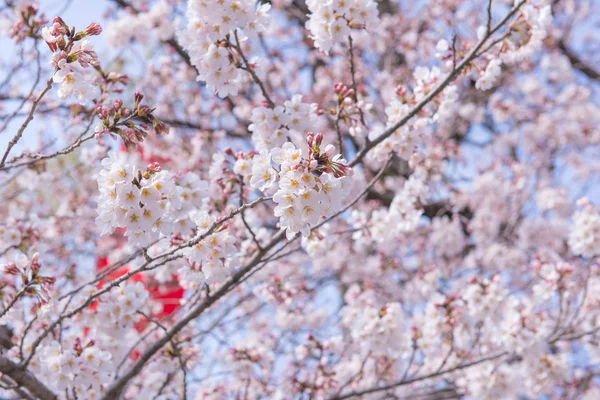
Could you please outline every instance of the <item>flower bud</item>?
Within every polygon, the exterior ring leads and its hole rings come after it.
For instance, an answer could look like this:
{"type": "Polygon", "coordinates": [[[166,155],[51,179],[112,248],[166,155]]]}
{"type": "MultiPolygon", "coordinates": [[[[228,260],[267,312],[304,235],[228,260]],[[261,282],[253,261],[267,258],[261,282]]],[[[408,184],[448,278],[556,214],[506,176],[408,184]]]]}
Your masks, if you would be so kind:
{"type": "Polygon", "coordinates": [[[144,97],[142,93],[138,91],[136,91],[134,95],[134,100],[135,108],[137,108],[137,107],[141,101],[144,97]]]}
{"type": "Polygon", "coordinates": [[[67,31],[68,31],[68,27],[64,21],[60,16],[55,16],[53,20],[53,24],[57,24],[61,27],[67,31]]]}
{"type": "Polygon", "coordinates": [[[306,144],[307,143],[309,147],[312,147],[313,142],[314,138],[312,131],[307,134],[306,140],[306,144]]]}
{"type": "Polygon", "coordinates": [[[322,142],[324,137],[322,133],[320,132],[316,134],[315,139],[315,144],[316,146],[320,146],[322,142]]]}
{"type": "Polygon", "coordinates": [[[92,22],[85,30],[86,35],[88,35],[93,36],[98,35],[102,32],[102,28],[99,23],[95,22],[92,22]]]}

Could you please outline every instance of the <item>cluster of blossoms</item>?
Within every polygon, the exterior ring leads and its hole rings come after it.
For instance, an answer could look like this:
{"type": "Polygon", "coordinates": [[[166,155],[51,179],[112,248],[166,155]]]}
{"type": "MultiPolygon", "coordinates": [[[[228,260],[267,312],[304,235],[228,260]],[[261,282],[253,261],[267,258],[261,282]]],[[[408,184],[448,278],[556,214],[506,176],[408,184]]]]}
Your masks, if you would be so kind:
{"type": "Polygon", "coordinates": [[[403,340],[405,329],[404,325],[406,318],[400,304],[396,302],[386,304],[382,307],[378,307],[375,293],[371,290],[361,291],[358,285],[352,285],[345,294],[347,304],[341,311],[342,320],[355,342],[360,344],[363,354],[371,353],[378,355],[387,355],[393,357],[399,357],[404,349],[405,344],[403,340]]]}
{"type": "Polygon", "coordinates": [[[186,13],[188,21],[187,27],[180,35],[185,48],[189,52],[191,61],[198,71],[198,80],[205,81],[208,88],[215,91],[221,98],[237,94],[240,80],[239,60],[233,49],[241,43],[232,44],[230,40],[235,36],[237,40],[243,40],[246,36],[254,35],[265,30],[270,18],[267,13],[270,8],[270,4],[263,4],[256,7],[256,2],[252,0],[232,0],[220,1],[218,6],[213,5],[211,1],[203,0],[189,0],[186,13]]]}
{"type": "MultiPolygon", "coordinates": [[[[54,284],[56,279],[50,276],[45,276],[40,273],[41,267],[38,252],[29,257],[25,254],[17,250],[12,250],[8,252],[8,258],[13,261],[4,265],[0,264],[0,268],[5,278],[5,282],[0,282],[0,305],[4,302],[12,303],[21,295],[33,298],[39,304],[44,304],[51,298],[50,293],[54,284]]],[[[5,310],[0,309],[3,315],[5,310]]]]}
{"type": "Polygon", "coordinates": [[[236,239],[230,235],[228,231],[223,229],[205,238],[204,237],[215,222],[215,218],[210,215],[206,210],[193,212],[191,215],[191,219],[198,228],[197,232],[196,243],[184,251],[184,253],[188,259],[188,263],[180,268],[181,280],[192,286],[198,287],[202,282],[210,283],[223,281],[231,270],[238,265],[237,253],[238,251],[235,245],[236,239]]]}
{"type": "Polygon", "coordinates": [[[127,13],[115,20],[111,20],[106,27],[106,40],[113,45],[121,47],[125,46],[131,42],[147,43],[153,33],[160,40],[167,40],[173,36],[174,32],[173,25],[169,17],[170,7],[166,0],[157,1],[147,12],[127,13]]]}
{"type": "MultiPolygon", "coordinates": [[[[413,91],[416,102],[420,100],[428,94],[439,82],[443,78],[442,71],[437,67],[428,68],[424,66],[420,66],[415,68],[413,75],[415,82],[413,91]]],[[[403,101],[406,94],[406,92],[397,89],[396,93],[403,101]]],[[[390,118],[389,113],[387,118],[390,118]]]]}
{"type": "Polygon", "coordinates": [[[283,106],[277,106],[273,108],[261,107],[254,108],[251,115],[249,129],[253,133],[252,139],[257,149],[272,149],[276,147],[281,147],[284,143],[290,139],[296,142],[300,142],[311,129],[314,125],[317,117],[311,110],[312,106],[302,102],[302,95],[294,95],[292,99],[284,102],[283,106]]]}
{"type": "MultiPolygon", "coordinates": [[[[522,7],[520,18],[511,27],[510,35],[506,40],[502,41],[502,45],[499,56],[491,56],[486,68],[482,71],[476,82],[476,88],[480,90],[488,90],[493,87],[501,74],[502,70],[502,63],[510,65],[520,62],[530,57],[542,44],[542,40],[546,37],[548,28],[552,21],[552,13],[550,5],[545,5],[543,0],[539,1],[530,2],[522,7]]],[[[483,38],[486,32],[486,27],[480,27],[478,33],[479,39],[483,38]]]]}
{"type": "Polygon", "coordinates": [[[99,174],[98,185],[100,192],[100,197],[98,201],[98,215],[96,221],[103,234],[109,233],[118,227],[126,229],[125,234],[131,242],[145,247],[162,237],[167,237],[174,233],[190,234],[194,226],[189,219],[189,213],[194,209],[202,206],[207,192],[207,184],[192,173],[185,174],[180,180],[176,181],[173,176],[156,164],[151,164],[144,173],[125,163],[113,153],[109,153],[109,157],[101,161],[104,168],[99,174]]]}
{"type": "Polygon", "coordinates": [[[286,230],[286,236],[290,239],[300,232],[305,237],[309,235],[312,227],[330,215],[337,211],[336,206],[340,204],[352,188],[345,178],[352,172],[340,154],[334,156],[335,147],[328,145],[321,151],[323,136],[320,132],[315,135],[309,133],[306,140],[309,146],[309,153],[307,158],[302,157],[302,151],[288,141],[280,148],[273,149],[269,155],[263,154],[258,156],[253,163],[252,171],[257,173],[256,177],[251,175],[251,185],[256,188],[268,189],[272,180],[271,172],[266,172],[271,167],[270,160],[279,165],[278,178],[278,189],[273,196],[273,200],[277,205],[274,210],[275,216],[280,218],[280,228],[286,230]]]}
{"type": "MultiPolygon", "coordinates": [[[[358,97],[353,88],[351,88],[341,82],[337,82],[334,86],[335,99],[337,102],[337,110],[333,109],[329,111],[330,113],[337,112],[337,118],[349,126],[349,132],[352,136],[361,137],[365,135],[364,115],[362,110],[368,111],[372,108],[372,104],[364,102],[363,100],[358,100],[358,97]]],[[[317,112],[322,112],[322,109],[317,109],[317,112]]]]}
{"type": "MultiPolygon", "coordinates": [[[[417,369],[437,373],[440,369],[439,365],[454,365],[466,354],[472,354],[473,343],[481,343],[480,350],[487,354],[493,354],[502,349],[510,349],[512,355],[502,362],[491,361],[480,367],[459,371],[451,376],[462,394],[486,398],[496,394],[502,398],[515,398],[520,395],[536,398],[544,394],[551,393],[557,382],[569,380],[568,361],[565,353],[553,351],[548,343],[555,323],[550,323],[544,310],[548,298],[531,302],[510,294],[499,275],[490,279],[473,277],[460,285],[460,295],[433,294],[422,312],[418,311],[411,317],[406,316],[401,309],[409,304],[395,302],[380,306],[379,293],[368,288],[361,290],[357,284],[347,288],[344,298],[346,305],[341,309],[342,321],[347,329],[343,337],[332,337],[330,343],[336,341],[348,344],[344,351],[358,356],[365,387],[372,387],[369,377],[368,358],[372,357],[391,375],[392,383],[415,362],[417,369]],[[522,386],[516,387],[509,383],[518,376],[526,378],[522,386]]],[[[570,269],[560,265],[552,266],[541,266],[544,279],[552,280],[554,271],[564,279],[569,280],[570,269]]],[[[349,356],[345,363],[339,363],[336,368],[337,374],[329,377],[338,383],[345,382],[342,367],[354,363],[349,356]]],[[[296,350],[297,358],[304,359],[313,352],[310,345],[301,345],[296,350]]],[[[587,302],[596,302],[593,295],[587,302]]],[[[595,280],[589,283],[595,288],[595,280]]]]}
{"type": "Polygon", "coordinates": [[[538,275],[541,279],[533,288],[533,291],[538,298],[545,300],[551,299],[557,291],[562,293],[574,290],[572,286],[573,282],[569,279],[574,271],[574,266],[568,263],[562,262],[557,263],[544,260],[533,260],[532,265],[533,269],[537,271],[538,275]]]}
{"type": "Polygon", "coordinates": [[[59,17],[55,17],[52,26],[43,28],[41,35],[53,53],[50,65],[57,70],[53,77],[53,81],[60,84],[57,94],[61,100],[66,100],[70,95],[74,96],[81,105],[99,98],[100,90],[86,70],[90,65],[97,66],[99,62],[92,43],[86,37],[100,34],[103,28],[97,23],[93,22],[83,31],[75,32],[59,17]]]}
{"type": "Polygon", "coordinates": [[[182,366],[189,368],[194,367],[194,361],[198,354],[198,349],[194,346],[186,345],[170,346],[161,352],[158,357],[148,364],[147,371],[144,375],[143,379],[139,379],[127,389],[126,398],[144,398],[171,399],[169,398],[177,399],[187,397],[181,384],[165,386],[165,382],[171,381],[180,382],[184,379],[182,366]],[[162,394],[157,397],[157,393],[162,394]]]}
{"type": "Polygon", "coordinates": [[[320,309],[312,309],[307,301],[310,297],[312,290],[306,286],[305,282],[285,282],[277,275],[273,275],[271,280],[257,286],[253,292],[267,303],[275,307],[276,311],[275,317],[275,321],[278,326],[284,329],[290,329],[294,330],[318,328],[325,318],[325,313],[320,309]]]}
{"type": "Polygon", "coordinates": [[[36,37],[39,33],[40,29],[48,22],[44,14],[39,12],[39,6],[37,1],[17,1],[6,4],[9,6],[2,9],[12,11],[12,16],[0,14],[0,33],[5,34],[14,39],[16,43],[20,43],[27,38],[36,37]]]}
{"type": "Polygon", "coordinates": [[[142,310],[146,303],[149,297],[148,292],[142,282],[128,282],[114,290],[110,291],[97,306],[94,312],[89,316],[92,321],[92,316],[95,318],[100,318],[105,322],[100,326],[95,326],[96,333],[102,333],[114,338],[124,337],[130,331],[137,319],[136,312],[142,310]]]}
{"type": "Polygon", "coordinates": [[[568,241],[570,249],[574,254],[588,258],[600,255],[600,214],[595,206],[588,200],[588,199],[584,198],[578,201],[578,204],[582,209],[576,212],[573,217],[573,226],[568,241]]]}
{"type": "MultiPolygon", "coordinates": [[[[292,393],[298,395],[304,392],[319,392],[334,393],[338,389],[341,382],[345,382],[352,381],[349,372],[346,368],[334,365],[336,364],[331,361],[341,353],[342,336],[336,336],[326,340],[320,340],[309,332],[306,342],[296,347],[295,351],[295,355],[298,360],[308,364],[312,367],[299,373],[292,378],[293,386],[290,388],[292,393]],[[317,361],[313,365],[312,360],[317,361]]],[[[280,391],[279,398],[285,395],[280,391]]],[[[359,359],[359,355],[355,355],[355,359],[359,359]]]]}
{"type": "Polygon", "coordinates": [[[466,316],[464,304],[460,296],[452,294],[444,295],[439,293],[435,293],[430,296],[423,312],[417,315],[413,323],[418,327],[418,333],[415,335],[418,339],[416,343],[418,347],[429,360],[442,358],[441,353],[445,353],[453,345],[457,348],[457,352],[465,348],[469,340],[469,332],[466,328],[466,316]]]}
{"type": "Polygon", "coordinates": [[[560,216],[567,216],[571,211],[571,204],[570,204],[567,191],[563,188],[547,187],[539,190],[536,196],[536,203],[538,208],[543,212],[553,211],[560,216]]]}
{"type": "Polygon", "coordinates": [[[427,187],[425,181],[425,177],[417,170],[405,183],[401,191],[394,197],[390,206],[389,212],[387,217],[389,221],[397,221],[397,230],[401,232],[407,232],[414,229],[423,213],[423,209],[419,207],[420,199],[424,199],[427,192],[427,187]]]}
{"type": "MultiPolygon", "coordinates": [[[[271,335],[264,337],[245,338],[236,342],[233,346],[229,347],[226,353],[221,355],[234,370],[241,381],[245,382],[245,391],[250,398],[258,398],[264,394],[264,387],[257,382],[256,375],[267,378],[274,372],[275,367],[275,356],[271,350],[276,344],[275,338],[271,335]]],[[[214,399],[222,398],[228,396],[223,392],[219,391],[221,393],[212,393],[212,395],[204,395],[199,393],[196,397],[214,399]]]]}
{"type": "Polygon", "coordinates": [[[313,231],[308,237],[302,237],[301,242],[303,248],[311,259],[315,263],[315,267],[319,264],[319,260],[327,260],[322,256],[325,256],[329,250],[333,247],[335,239],[333,235],[330,235],[332,228],[330,224],[326,223],[317,230],[313,231]]]}
{"type": "Polygon", "coordinates": [[[253,291],[257,295],[261,296],[266,303],[274,305],[283,304],[290,305],[301,290],[302,289],[289,282],[282,281],[280,277],[276,275],[272,276],[270,281],[257,286],[253,291]]]}
{"type": "Polygon", "coordinates": [[[455,217],[451,219],[446,216],[433,219],[431,226],[431,233],[429,237],[432,246],[439,255],[446,257],[452,257],[461,253],[466,243],[466,238],[460,223],[459,219],[455,217]]]}
{"type": "MultiPolygon", "coordinates": [[[[412,117],[404,124],[396,129],[392,133],[381,145],[376,147],[370,156],[379,163],[386,161],[392,152],[404,159],[413,163],[419,162],[416,151],[424,144],[424,135],[433,123],[440,125],[454,118],[458,96],[458,88],[454,85],[447,85],[436,101],[437,109],[429,109],[412,117]]],[[[406,86],[398,86],[395,91],[395,96],[385,109],[387,119],[386,125],[389,130],[404,120],[413,106],[420,101],[438,85],[443,78],[441,70],[437,67],[418,67],[412,72],[415,81],[412,94],[406,86]]],[[[382,133],[378,130],[374,130],[369,133],[369,139],[374,140],[382,133]]]]}
{"type": "Polygon", "coordinates": [[[36,360],[32,361],[32,367],[50,384],[50,388],[58,393],[69,393],[79,398],[98,399],[102,396],[103,385],[109,384],[112,379],[115,366],[110,352],[100,347],[92,340],[82,344],[81,338],[77,337],[71,340],[66,338],[60,342],[53,340],[42,347],[36,360]]]}
{"type": "Polygon", "coordinates": [[[171,238],[172,243],[182,243],[183,238],[190,238],[192,244],[184,249],[187,262],[178,269],[179,279],[186,287],[197,287],[202,283],[221,282],[233,268],[238,265],[236,241],[223,226],[213,231],[216,218],[207,211],[207,203],[209,196],[209,185],[195,174],[190,172],[179,176],[175,176],[166,171],[162,171],[158,163],[150,164],[145,172],[140,171],[120,160],[113,152],[101,162],[104,168],[99,174],[98,184],[100,189],[97,223],[102,229],[103,234],[111,232],[116,228],[124,228],[130,244],[146,247],[163,238],[171,238]]]}
{"type": "MultiPolygon", "coordinates": [[[[451,0],[426,3],[366,0],[187,0],[130,0],[112,5],[128,10],[109,26],[108,42],[125,47],[140,42],[149,58],[143,77],[125,62],[140,58],[117,53],[109,74],[102,71],[88,38],[101,30],[95,23],[80,33],[57,19],[42,33],[55,58],[47,76],[60,81],[59,94],[98,103],[94,107],[56,106],[56,100],[40,96],[30,116],[64,126],[54,148],[43,148],[53,138],[50,122],[40,135],[40,147],[9,156],[10,144],[0,165],[3,219],[0,228],[0,376],[0,397],[75,399],[249,399],[417,398],[517,399],[600,398],[600,245],[600,218],[593,178],[599,173],[600,112],[594,95],[598,72],[570,49],[579,39],[567,29],[583,13],[569,1],[524,0],[467,4],[451,0]],[[475,42],[437,40],[450,29],[467,36],[486,16],[503,25],[499,29],[479,28],[479,54],[464,62],[475,42]],[[145,104],[137,91],[129,108],[111,94],[135,91],[140,86],[157,109],[145,104]],[[175,38],[171,19],[186,10],[186,32],[175,38]],[[95,68],[100,94],[77,82],[95,68]],[[122,140],[118,156],[108,152],[107,137],[122,140]],[[561,18],[547,41],[551,10],[561,18]],[[268,58],[268,75],[262,75],[263,60],[250,58],[260,51],[268,58]],[[340,148],[323,144],[324,136],[310,131],[337,139],[340,148]],[[572,193],[593,198],[573,205],[572,193]],[[434,47],[440,67],[430,65],[434,47]],[[167,137],[167,123],[178,131],[167,137]]],[[[41,36],[41,16],[32,0],[8,0],[0,18],[15,10],[10,32],[24,57],[0,63],[17,71],[0,85],[0,131],[13,129],[11,101],[25,99],[14,117],[22,116],[31,98],[20,77],[45,75],[33,65],[17,64],[36,56],[27,52],[41,36]]]]}
{"type": "Polygon", "coordinates": [[[484,71],[475,83],[475,87],[480,90],[488,90],[492,88],[497,80],[500,76],[502,71],[501,67],[502,63],[500,59],[492,59],[489,63],[484,71]]]}
{"type": "Polygon", "coordinates": [[[501,58],[504,63],[513,64],[524,60],[532,56],[534,52],[542,46],[542,41],[546,37],[548,30],[553,18],[551,6],[544,0],[534,0],[524,5],[521,10],[521,14],[515,24],[511,27],[510,36],[504,43],[508,48],[502,55],[501,58]]]}
{"type": "Polygon", "coordinates": [[[463,293],[462,298],[466,303],[468,315],[478,321],[485,321],[493,324],[495,318],[498,318],[507,295],[507,292],[500,280],[500,277],[496,275],[490,279],[482,279],[475,277],[471,278],[463,293]]]}
{"type": "MultiPolygon", "coordinates": [[[[375,157],[382,161],[387,159],[389,152],[393,151],[401,158],[408,160],[422,141],[419,131],[408,126],[404,126],[394,132],[392,136],[385,141],[384,145],[380,146],[375,157]]],[[[393,125],[403,117],[410,110],[410,105],[402,102],[402,100],[394,99],[385,110],[388,118],[388,125],[393,125]]],[[[421,119],[415,122],[416,126],[421,127],[425,126],[430,122],[426,119],[421,119]]]]}
{"type": "Polygon", "coordinates": [[[250,179],[250,183],[251,187],[264,191],[272,185],[276,181],[277,177],[276,171],[271,164],[271,155],[267,149],[263,149],[259,152],[253,151],[248,154],[240,153],[237,154],[229,153],[237,158],[233,167],[233,172],[246,180],[250,179]]]}
{"type": "Polygon", "coordinates": [[[420,201],[426,194],[426,187],[423,176],[416,172],[405,182],[402,188],[393,198],[389,208],[382,207],[371,212],[370,219],[367,212],[357,210],[353,211],[349,222],[355,231],[353,235],[354,245],[357,249],[363,249],[367,246],[376,243],[382,250],[391,251],[395,248],[395,241],[405,234],[412,231],[416,228],[423,213],[423,209],[419,207],[420,201]]]}
{"type": "Polygon", "coordinates": [[[308,0],[306,3],[311,13],[309,19],[306,24],[307,29],[310,31],[316,47],[327,54],[336,43],[346,42],[348,37],[352,34],[352,29],[360,29],[373,30],[379,22],[377,6],[377,2],[372,0],[308,0]]]}
{"type": "Polygon", "coordinates": [[[468,394],[474,398],[486,398],[509,399],[515,397],[517,391],[514,382],[514,372],[511,366],[504,364],[496,365],[493,363],[486,363],[478,368],[468,369],[456,381],[457,387],[458,385],[462,392],[468,394]]]}
{"type": "Polygon", "coordinates": [[[15,226],[4,225],[0,225],[0,250],[5,251],[10,248],[14,246],[18,246],[22,240],[22,236],[21,232],[19,228],[15,226]]]}

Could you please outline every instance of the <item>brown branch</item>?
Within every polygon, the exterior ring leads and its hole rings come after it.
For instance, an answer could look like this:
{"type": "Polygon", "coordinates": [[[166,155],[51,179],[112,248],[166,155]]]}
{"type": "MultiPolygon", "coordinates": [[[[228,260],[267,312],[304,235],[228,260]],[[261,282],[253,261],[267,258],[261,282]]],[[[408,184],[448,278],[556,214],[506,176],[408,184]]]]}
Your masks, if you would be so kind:
{"type": "Polygon", "coordinates": [[[0,385],[0,389],[1,388],[5,390],[12,390],[21,397],[17,399],[24,400],[36,400],[25,390],[20,386],[16,385],[6,375],[3,375],[0,379],[2,382],[7,384],[11,387],[4,387],[4,385],[0,385]]]}
{"type": "Polygon", "coordinates": [[[341,400],[356,397],[392,389],[401,386],[407,385],[421,381],[441,376],[454,371],[466,368],[489,361],[498,359],[508,354],[506,351],[501,353],[481,358],[477,360],[468,363],[462,364],[443,370],[411,379],[397,381],[389,384],[363,390],[351,392],[340,396],[335,396],[328,399],[330,400],[341,400]]]}
{"type": "Polygon", "coordinates": [[[13,345],[12,339],[13,333],[12,329],[10,328],[6,325],[0,325],[0,352],[4,349],[10,349],[13,345]]]}
{"type": "Polygon", "coordinates": [[[492,4],[493,0],[488,0],[487,11],[487,12],[486,33],[489,34],[491,30],[492,16],[492,4]]]}
{"type": "MultiPolygon", "coordinates": [[[[249,132],[235,131],[224,129],[213,129],[206,126],[202,126],[201,124],[183,120],[175,119],[163,118],[159,116],[158,118],[166,124],[171,126],[178,127],[200,130],[218,130],[223,131],[229,136],[236,138],[248,138],[252,135],[249,132]]],[[[251,122],[243,123],[249,125],[251,122]]]]}
{"type": "Polygon", "coordinates": [[[598,81],[600,81],[600,72],[599,72],[581,60],[581,58],[567,47],[564,41],[562,39],[557,42],[557,47],[569,60],[573,68],[578,70],[583,73],[591,79],[598,81]]]}
{"type": "Polygon", "coordinates": [[[0,372],[1,372],[9,377],[18,385],[25,388],[38,399],[45,400],[53,400],[57,399],[57,396],[41,382],[30,372],[21,368],[18,364],[0,355],[0,372]]]}
{"type": "Polygon", "coordinates": [[[242,59],[243,63],[242,69],[246,71],[250,74],[254,81],[259,87],[263,95],[268,103],[270,108],[274,108],[275,104],[270,97],[266,89],[264,84],[251,66],[243,52],[241,46],[238,36],[237,30],[234,30],[234,34],[236,41],[235,46],[234,46],[237,51],[242,59]]]}
{"type": "Polygon", "coordinates": [[[351,73],[351,77],[353,93],[353,99],[358,109],[360,117],[361,122],[364,127],[366,127],[364,116],[362,109],[358,105],[358,98],[356,78],[356,72],[354,58],[354,53],[353,40],[351,35],[348,36],[349,42],[349,56],[351,73]]]}

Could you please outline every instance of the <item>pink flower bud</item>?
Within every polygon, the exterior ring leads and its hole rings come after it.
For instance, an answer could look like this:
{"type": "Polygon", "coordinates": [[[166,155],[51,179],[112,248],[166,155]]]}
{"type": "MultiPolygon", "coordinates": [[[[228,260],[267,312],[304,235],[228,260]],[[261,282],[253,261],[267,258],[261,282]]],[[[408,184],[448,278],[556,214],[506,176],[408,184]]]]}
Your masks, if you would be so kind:
{"type": "Polygon", "coordinates": [[[318,148],[320,146],[323,140],[324,135],[320,132],[316,134],[315,139],[315,144],[318,148]]]}
{"type": "Polygon", "coordinates": [[[64,21],[60,16],[55,16],[53,20],[53,24],[57,24],[62,27],[66,27],[67,26],[65,22],[64,21]]]}
{"type": "Polygon", "coordinates": [[[142,93],[138,91],[136,91],[134,95],[134,103],[136,107],[140,103],[143,98],[144,97],[142,93]]]}
{"type": "Polygon", "coordinates": [[[314,137],[312,132],[307,133],[306,142],[310,148],[311,147],[312,147],[314,137]]]}
{"type": "Polygon", "coordinates": [[[395,92],[398,97],[402,97],[406,95],[407,94],[407,90],[406,88],[402,86],[398,86],[395,90],[395,92]]]}
{"type": "Polygon", "coordinates": [[[102,28],[99,23],[95,22],[92,22],[85,30],[86,35],[92,36],[97,35],[98,35],[102,32],[102,28]]]}

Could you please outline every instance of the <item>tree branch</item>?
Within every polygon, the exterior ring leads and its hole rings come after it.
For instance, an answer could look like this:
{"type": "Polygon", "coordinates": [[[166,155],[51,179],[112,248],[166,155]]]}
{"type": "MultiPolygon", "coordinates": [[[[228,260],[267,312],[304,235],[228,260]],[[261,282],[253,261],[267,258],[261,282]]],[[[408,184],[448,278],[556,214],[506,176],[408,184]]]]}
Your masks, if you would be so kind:
{"type": "Polygon", "coordinates": [[[428,379],[437,377],[454,371],[466,368],[489,361],[491,361],[502,357],[508,354],[507,351],[494,355],[481,358],[475,361],[459,365],[419,377],[407,380],[401,380],[385,385],[364,390],[351,392],[340,396],[335,396],[328,399],[330,400],[341,400],[353,397],[361,396],[387,390],[421,381],[428,379]]]}
{"type": "Polygon", "coordinates": [[[12,149],[17,143],[21,138],[24,132],[28,125],[33,119],[33,115],[38,105],[47,92],[49,91],[51,87],[53,82],[53,78],[51,77],[46,81],[46,86],[42,92],[38,97],[33,103],[29,113],[26,119],[23,123],[14,137],[10,141],[0,162],[0,169],[5,165],[7,157],[12,149]]]}
{"type": "Polygon", "coordinates": [[[17,384],[25,388],[38,399],[45,400],[53,400],[57,399],[57,395],[50,390],[32,374],[28,371],[23,369],[16,363],[0,355],[0,372],[7,375],[9,377],[17,384]]]}
{"type": "Polygon", "coordinates": [[[558,49],[568,58],[572,66],[576,69],[583,73],[591,79],[598,81],[600,81],[600,72],[599,72],[581,60],[581,58],[567,47],[564,41],[560,39],[557,44],[558,49]]]}
{"type": "Polygon", "coordinates": [[[270,108],[274,108],[275,104],[270,97],[266,89],[264,84],[251,66],[243,52],[241,46],[238,36],[237,30],[238,29],[234,30],[234,34],[236,42],[234,47],[237,51],[242,59],[244,66],[241,68],[246,71],[250,74],[254,81],[259,87],[263,95],[268,103],[270,108]]]}

